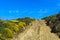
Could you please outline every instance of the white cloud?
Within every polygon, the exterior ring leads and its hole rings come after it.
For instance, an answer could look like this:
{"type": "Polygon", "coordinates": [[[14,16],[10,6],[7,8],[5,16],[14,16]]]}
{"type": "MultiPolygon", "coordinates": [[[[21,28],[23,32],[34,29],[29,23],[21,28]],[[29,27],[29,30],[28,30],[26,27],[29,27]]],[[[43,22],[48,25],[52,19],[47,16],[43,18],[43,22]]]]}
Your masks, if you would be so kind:
{"type": "Polygon", "coordinates": [[[19,11],[17,10],[9,10],[9,13],[19,13],[19,11]]]}
{"type": "Polygon", "coordinates": [[[46,9],[41,9],[37,12],[40,13],[48,13],[48,10],[46,9]]]}
{"type": "Polygon", "coordinates": [[[19,13],[18,9],[17,11],[16,9],[16,13],[19,13]]]}
{"type": "Polygon", "coordinates": [[[12,13],[11,9],[10,11],[9,9],[9,13],[12,13]]]}

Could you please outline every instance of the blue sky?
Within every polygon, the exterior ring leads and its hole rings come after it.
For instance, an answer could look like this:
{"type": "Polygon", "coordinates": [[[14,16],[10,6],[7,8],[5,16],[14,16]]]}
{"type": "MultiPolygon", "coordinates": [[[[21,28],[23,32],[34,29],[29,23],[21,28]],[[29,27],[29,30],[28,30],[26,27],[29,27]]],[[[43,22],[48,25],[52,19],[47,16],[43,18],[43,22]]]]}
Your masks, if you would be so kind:
{"type": "Polygon", "coordinates": [[[15,19],[25,17],[30,17],[38,19],[48,16],[58,13],[60,10],[60,0],[0,0],[0,18],[5,19],[3,20],[10,19],[15,19]]]}

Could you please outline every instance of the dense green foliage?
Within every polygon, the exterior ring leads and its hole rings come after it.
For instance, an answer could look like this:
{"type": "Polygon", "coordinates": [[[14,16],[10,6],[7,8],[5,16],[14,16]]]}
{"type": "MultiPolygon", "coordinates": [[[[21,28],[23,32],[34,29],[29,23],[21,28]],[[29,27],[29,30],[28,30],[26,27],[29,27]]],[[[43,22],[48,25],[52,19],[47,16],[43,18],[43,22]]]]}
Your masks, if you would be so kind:
{"type": "Polygon", "coordinates": [[[33,18],[26,17],[24,18],[18,18],[17,20],[21,21],[26,23],[26,25],[29,25],[30,22],[36,20],[33,18]]]}
{"type": "Polygon", "coordinates": [[[13,33],[9,28],[5,28],[4,31],[5,36],[11,38],[13,37],[13,33]]]}
{"type": "Polygon", "coordinates": [[[4,21],[0,19],[0,40],[6,40],[10,38],[13,38],[14,35],[18,33],[23,32],[24,29],[25,31],[25,28],[30,22],[35,20],[36,19],[25,17],[27,18],[21,18],[14,20],[6,20],[4,21]],[[21,32],[21,30],[22,30],[22,31],[21,32]]]}
{"type": "Polygon", "coordinates": [[[60,13],[59,13],[55,15],[53,15],[42,19],[46,20],[47,23],[46,23],[49,27],[50,25],[51,31],[51,32],[55,33],[60,36],[60,13]]]}

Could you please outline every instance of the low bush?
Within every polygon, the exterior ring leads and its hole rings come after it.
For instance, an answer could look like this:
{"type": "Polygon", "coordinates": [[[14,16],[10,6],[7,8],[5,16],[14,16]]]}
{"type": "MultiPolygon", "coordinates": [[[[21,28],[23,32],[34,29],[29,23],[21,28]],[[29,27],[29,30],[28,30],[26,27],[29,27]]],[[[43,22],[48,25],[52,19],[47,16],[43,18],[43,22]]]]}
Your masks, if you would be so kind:
{"type": "Polygon", "coordinates": [[[13,33],[9,28],[5,28],[4,31],[4,35],[9,38],[12,38],[13,37],[13,33]]]}

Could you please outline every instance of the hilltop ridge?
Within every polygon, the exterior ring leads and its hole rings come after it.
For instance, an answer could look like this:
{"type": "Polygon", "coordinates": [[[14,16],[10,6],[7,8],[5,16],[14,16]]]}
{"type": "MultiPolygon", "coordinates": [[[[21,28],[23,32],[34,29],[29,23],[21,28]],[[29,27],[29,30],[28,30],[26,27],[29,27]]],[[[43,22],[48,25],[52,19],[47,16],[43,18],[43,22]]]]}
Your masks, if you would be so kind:
{"type": "Polygon", "coordinates": [[[60,40],[59,36],[60,38],[60,14],[55,14],[57,15],[54,15],[44,18],[40,20],[35,20],[37,19],[27,17],[25,18],[20,18],[12,20],[4,20],[4,21],[0,19],[0,40],[60,40]]]}
{"type": "Polygon", "coordinates": [[[51,30],[46,24],[45,20],[41,20],[39,21],[35,21],[31,23],[33,25],[30,25],[30,28],[26,29],[23,33],[19,34],[17,38],[13,38],[12,40],[60,40],[56,34],[50,32],[51,30]]]}

